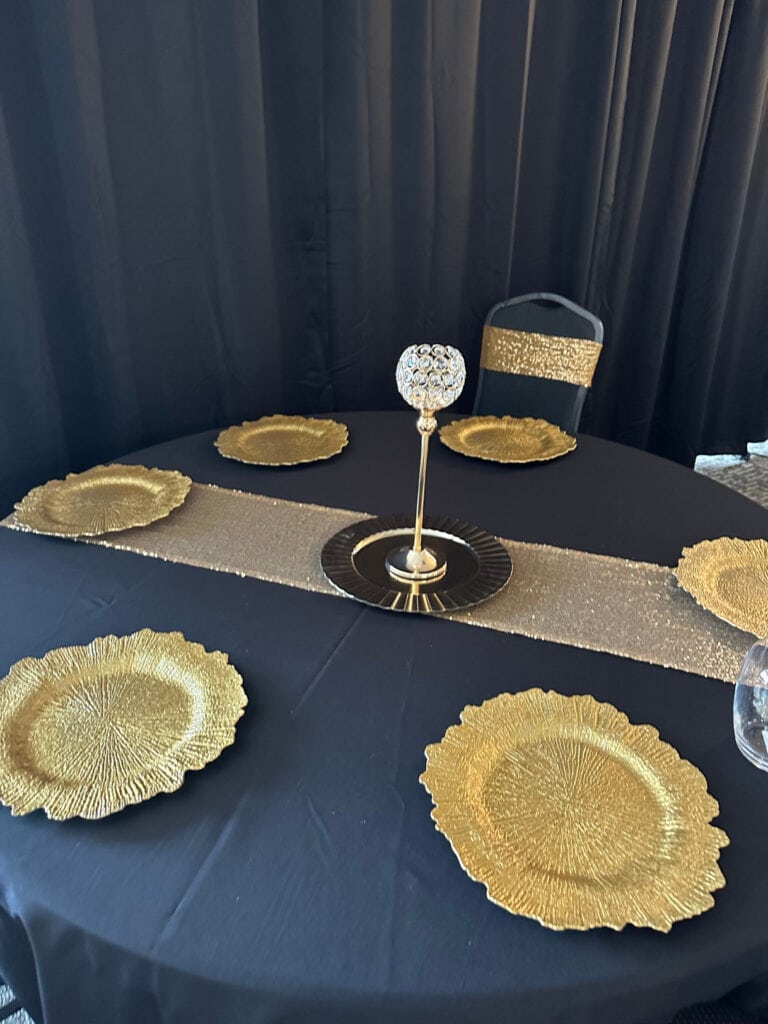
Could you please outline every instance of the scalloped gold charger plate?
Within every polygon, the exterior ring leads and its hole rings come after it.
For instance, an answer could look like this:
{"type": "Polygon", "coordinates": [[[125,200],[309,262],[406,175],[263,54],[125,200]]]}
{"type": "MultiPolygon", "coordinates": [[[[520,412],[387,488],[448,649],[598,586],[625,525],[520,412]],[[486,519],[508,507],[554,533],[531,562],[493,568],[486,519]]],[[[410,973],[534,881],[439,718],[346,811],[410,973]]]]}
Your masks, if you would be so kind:
{"type": "Polygon", "coordinates": [[[680,586],[693,596],[698,604],[735,627],[762,637],[768,634],[768,541],[722,537],[714,540],[706,540],[684,549],[674,572],[680,586]]]}
{"type": "Polygon", "coordinates": [[[82,473],[70,474],[63,480],[53,480],[33,489],[15,506],[17,523],[32,532],[48,535],[73,537],[92,536],[147,525],[168,515],[185,501],[191,486],[191,479],[178,472],[131,465],[112,464],[94,467],[82,473]]]}
{"type": "Polygon", "coordinates": [[[332,420],[281,415],[272,415],[226,429],[218,435],[215,444],[222,456],[242,462],[265,466],[290,466],[327,459],[341,452],[348,442],[348,430],[345,424],[332,420]]]}
{"type": "Polygon", "coordinates": [[[576,448],[576,439],[545,419],[486,416],[479,416],[454,421],[440,429],[440,439],[449,448],[465,456],[503,463],[526,463],[552,460],[568,453],[576,448]]]}
{"type": "Polygon", "coordinates": [[[181,633],[158,633],[145,629],[131,635],[98,637],[88,645],[55,649],[41,658],[27,658],[15,663],[0,685],[0,800],[17,816],[42,808],[50,819],[101,818],[162,792],[176,791],[183,783],[185,771],[202,768],[234,741],[235,726],[247,702],[240,675],[222,652],[208,652],[199,644],[187,641],[181,633]]]}
{"type": "Polygon", "coordinates": [[[667,932],[675,921],[702,913],[714,904],[711,893],[726,883],[718,867],[719,849],[729,843],[726,833],[709,824],[719,809],[701,772],[660,739],[655,727],[634,725],[616,708],[586,695],[570,697],[534,688],[514,695],[506,693],[461,712],[461,725],[450,727],[441,742],[426,748],[427,768],[420,780],[433,797],[436,828],[446,836],[466,873],[486,886],[490,900],[511,912],[532,918],[555,930],[607,927],[620,931],[627,923],[667,932]]]}

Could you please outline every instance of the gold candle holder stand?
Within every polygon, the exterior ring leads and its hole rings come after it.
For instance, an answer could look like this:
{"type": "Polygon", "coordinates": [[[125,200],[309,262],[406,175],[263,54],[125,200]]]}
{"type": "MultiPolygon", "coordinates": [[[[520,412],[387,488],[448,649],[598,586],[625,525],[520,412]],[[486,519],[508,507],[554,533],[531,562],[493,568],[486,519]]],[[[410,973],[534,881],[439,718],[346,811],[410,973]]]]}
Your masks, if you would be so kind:
{"type": "Polygon", "coordinates": [[[495,594],[507,583],[513,569],[509,554],[496,538],[458,519],[424,516],[429,441],[437,426],[436,412],[452,404],[460,395],[466,377],[463,355],[452,346],[422,344],[408,347],[397,362],[396,381],[402,397],[420,413],[417,423],[421,446],[415,517],[391,516],[365,520],[336,533],[325,545],[320,559],[328,580],[344,593],[366,603],[396,611],[445,612],[471,607],[495,594]]]}

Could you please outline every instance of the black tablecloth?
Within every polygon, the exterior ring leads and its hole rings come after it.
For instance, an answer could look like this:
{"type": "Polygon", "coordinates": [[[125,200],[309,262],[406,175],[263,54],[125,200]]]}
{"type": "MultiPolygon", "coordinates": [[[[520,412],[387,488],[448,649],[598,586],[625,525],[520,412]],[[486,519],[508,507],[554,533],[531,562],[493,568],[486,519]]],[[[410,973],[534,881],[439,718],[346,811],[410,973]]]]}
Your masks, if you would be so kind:
{"type": "MultiPolygon", "coordinates": [[[[0,530],[0,672],[24,656],[136,629],[179,630],[209,648],[226,650],[243,677],[250,701],[233,745],[203,771],[191,773],[181,789],[100,821],[49,822],[40,811],[19,819],[0,807],[0,968],[41,1024],[251,1024],[292,1021],[344,1024],[505,1021],[610,1024],[669,1019],[678,1008],[740,988],[768,1013],[768,779],[739,756],[731,736],[731,685],[614,657],[430,618],[386,613],[350,601],[81,544],[0,530]],[[593,695],[624,710],[635,723],[650,722],[706,775],[732,842],[720,859],[727,881],[712,910],[663,934],[635,929],[556,933],[490,904],[483,887],[468,878],[430,819],[431,799],[418,782],[427,743],[438,741],[466,704],[533,686],[593,695]]],[[[755,537],[768,535],[768,512],[702,477],[653,457],[584,436],[574,454],[548,464],[509,468],[468,460],[434,443],[428,485],[428,511],[461,516],[499,535],[672,564],[684,545],[723,534],[755,537]]],[[[124,460],[182,470],[197,481],[379,513],[411,510],[419,454],[413,416],[408,414],[349,414],[350,446],[335,460],[290,470],[259,469],[224,460],[215,452],[212,432],[155,447],[124,460]]]]}

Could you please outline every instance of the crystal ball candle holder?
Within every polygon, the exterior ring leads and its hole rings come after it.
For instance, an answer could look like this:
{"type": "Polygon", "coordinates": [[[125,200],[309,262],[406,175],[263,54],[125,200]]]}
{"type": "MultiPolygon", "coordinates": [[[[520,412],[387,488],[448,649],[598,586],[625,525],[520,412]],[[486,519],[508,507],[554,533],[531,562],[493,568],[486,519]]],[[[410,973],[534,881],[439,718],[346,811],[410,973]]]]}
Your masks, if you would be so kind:
{"type": "Polygon", "coordinates": [[[420,344],[409,346],[401,355],[396,368],[396,380],[399,392],[406,402],[420,412],[417,428],[421,437],[421,452],[415,521],[412,545],[393,549],[386,558],[386,567],[390,577],[401,582],[424,583],[442,579],[447,569],[447,560],[431,549],[422,546],[422,537],[426,472],[429,439],[436,427],[435,412],[452,404],[460,395],[466,379],[465,363],[462,354],[452,346],[440,344],[420,344]]]}
{"type": "Polygon", "coordinates": [[[435,412],[452,404],[461,395],[466,377],[465,363],[461,352],[449,345],[435,344],[410,345],[401,355],[396,368],[396,380],[399,392],[408,404],[421,411],[428,410],[435,412]]]}
{"type": "Polygon", "coordinates": [[[403,514],[368,518],[339,531],[324,544],[320,562],[326,577],[340,592],[371,605],[398,612],[445,613],[471,607],[493,596],[507,584],[513,570],[508,551],[498,540],[475,526],[447,516],[424,519],[424,499],[429,438],[436,428],[436,414],[460,397],[467,376],[462,354],[450,345],[421,343],[407,347],[397,363],[396,382],[403,399],[418,412],[417,427],[421,449],[415,519],[403,514]]]}

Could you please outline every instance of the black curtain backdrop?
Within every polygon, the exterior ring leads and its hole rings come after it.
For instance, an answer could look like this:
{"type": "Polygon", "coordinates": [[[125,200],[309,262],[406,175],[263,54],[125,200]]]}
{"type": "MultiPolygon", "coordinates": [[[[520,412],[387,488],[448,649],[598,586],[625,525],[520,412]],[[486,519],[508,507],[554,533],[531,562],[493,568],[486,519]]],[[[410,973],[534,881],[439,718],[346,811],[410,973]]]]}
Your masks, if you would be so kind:
{"type": "Polygon", "coordinates": [[[470,408],[484,315],[497,300],[533,289],[561,292],[599,313],[606,325],[606,345],[583,425],[594,433],[690,462],[696,453],[735,450],[768,434],[768,125],[768,2],[759,0],[139,0],[0,0],[0,493],[5,507],[32,485],[160,439],[268,413],[399,407],[392,374],[399,350],[414,340],[444,340],[462,348],[472,370],[461,408],[470,408]]]}

